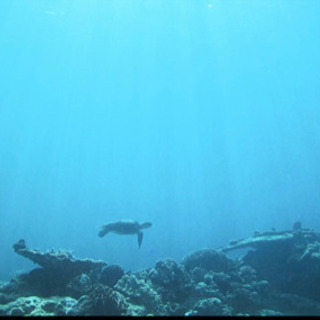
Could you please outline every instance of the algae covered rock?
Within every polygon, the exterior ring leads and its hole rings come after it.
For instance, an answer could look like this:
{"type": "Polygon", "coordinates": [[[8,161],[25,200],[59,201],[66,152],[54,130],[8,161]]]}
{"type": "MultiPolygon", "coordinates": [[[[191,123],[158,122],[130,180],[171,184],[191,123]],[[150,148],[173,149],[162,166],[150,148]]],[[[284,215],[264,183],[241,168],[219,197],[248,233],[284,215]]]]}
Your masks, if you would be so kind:
{"type": "Polygon", "coordinates": [[[120,315],[125,312],[128,305],[123,295],[120,293],[107,286],[100,285],[96,285],[89,295],[90,307],[92,312],[88,313],[95,315],[120,315]]]}
{"type": "Polygon", "coordinates": [[[34,296],[28,297],[21,297],[14,301],[4,305],[0,305],[1,314],[11,316],[15,315],[32,316],[46,316],[63,315],[67,315],[72,308],[77,304],[77,300],[69,297],[56,297],[42,298],[34,296]]]}
{"type": "Polygon", "coordinates": [[[232,314],[232,310],[227,305],[223,304],[221,300],[217,298],[213,297],[214,298],[209,298],[201,300],[198,301],[194,306],[192,310],[186,313],[186,315],[190,316],[191,315],[203,316],[216,315],[230,315],[232,314]]]}
{"type": "Polygon", "coordinates": [[[66,287],[67,292],[73,297],[78,298],[90,292],[93,286],[93,284],[91,278],[86,274],[82,273],[81,275],[76,276],[70,280],[66,287]]]}
{"type": "Polygon", "coordinates": [[[241,278],[244,282],[251,282],[256,280],[256,271],[251,267],[246,265],[239,267],[238,273],[241,278]]]}
{"type": "Polygon", "coordinates": [[[258,312],[259,317],[260,316],[283,316],[285,315],[281,312],[270,309],[263,309],[258,312]]]}
{"type": "Polygon", "coordinates": [[[275,301],[275,307],[280,310],[286,314],[311,316],[320,315],[320,302],[316,300],[307,298],[299,295],[286,293],[282,293],[278,295],[275,301]]]}
{"type": "Polygon", "coordinates": [[[0,294],[0,304],[5,304],[9,303],[12,299],[10,299],[10,298],[7,294],[1,293],[0,294]]]}

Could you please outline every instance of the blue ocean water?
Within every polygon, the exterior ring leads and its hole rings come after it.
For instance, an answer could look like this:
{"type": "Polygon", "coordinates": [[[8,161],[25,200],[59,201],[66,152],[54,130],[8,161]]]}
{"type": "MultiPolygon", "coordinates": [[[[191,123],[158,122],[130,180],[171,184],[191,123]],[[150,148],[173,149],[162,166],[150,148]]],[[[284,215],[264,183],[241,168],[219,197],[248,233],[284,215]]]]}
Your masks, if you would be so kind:
{"type": "Polygon", "coordinates": [[[0,244],[1,251],[0,280],[9,279],[14,273],[30,269],[35,266],[13,252],[12,244],[22,238],[30,248],[73,250],[75,255],[82,258],[102,259],[133,271],[153,266],[157,260],[170,257],[179,261],[190,251],[205,248],[218,248],[233,240],[249,236],[255,231],[290,229],[295,221],[301,221],[304,227],[320,230],[320,19],[320,2],[316,0],[249,1],[238,0],[0,0],[0,244]],[[133,219],[140,222],[151,221],[153,226],[145,231],[142,246],[138,249],[136,236],[120,236],[111,234],[99,239],[98,232],[101,225],[120,219],[133,219]]]}

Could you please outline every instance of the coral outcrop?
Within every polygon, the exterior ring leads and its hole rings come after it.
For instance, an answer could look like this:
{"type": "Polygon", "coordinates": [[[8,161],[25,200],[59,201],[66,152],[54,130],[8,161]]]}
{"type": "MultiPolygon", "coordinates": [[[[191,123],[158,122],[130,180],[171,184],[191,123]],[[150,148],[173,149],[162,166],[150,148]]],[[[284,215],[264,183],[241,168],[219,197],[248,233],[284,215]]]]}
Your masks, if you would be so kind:
{"type": "Polygon", "coordinates": [[[220,252],[210,249],[202,249],[204,250],[199,250],[190,254],[183,259],[182,263],[188,271],[197,267],[203,269],[217,272],[228,271],[234,269],[234,262],[230,259],[224,254],[220,252]]]}
{"type": "Polygon", "coordinates": [[[76,258],[69,252],[65,250],[53,250],[46,252],[42,252],[39,250],[31,249],[27,248],[24,240],[20,240],[13,245],[14,250],[17,254],[21,255],[35,263],[41,266],[45,269],[52,270],[63,274],[69,276],[78,275],[76,274],[86,273],[95,268],[102,268],[108,264],[104,261],[97,261],[90,259],[80,259],[76,258]]]}
{"type": "Polygon", "coordinates": [[[91,290],[88,295],[82,296],[78,303],[74,308],[74,310],[69,312],[69,315],[108,315],[115,316],[124,315],[129,306],[124,296],[120,293],[105,285],[97,284],[91,290]]]}
{"type": "Polygon", "coordinates": [[[103,267],[100,272],[100,282],[111,287],[113,287],[124,274],[124,271],[121,266],[117,265],[109,265],[103,267]]]}
{"type": "Polygon", "coordinates": [[[232,242],[230,245],[222,249],[223,253],[240,248],[255,248],[245,255],[243,259],[244,264],[251,266],[256,272],[258,278],[267,280],[273,287],[281,292],[296,294],[300,294],[311,299],[320,300],[320,292],[314,283],[319,283],[320,279],[319,266],[320,268],[320,234],[310,229],[301,229],[301,223],[300,227],[294,226],[293,230],[285,231],[274,231],[262,233],[255,233],[253,237],[246,239],[232,242]]]}
{"type": "Polygon", "coordinates": [[[139,305],[139,313],[146,314],[157,314],[161,315],[165,314],[161,298],[159,294],[153,287],[151,282],[146,278],[142,278],[138,275],[131,274],[127,274],[122,277],[116,285],[115,289],[122,293],[124,296],[128,297],[128,301],[133,305],[139,305]]]}
{"type": "Polygon", "coordinates": [[[157,289],[161,296],[164,302],[177,302],[184,301],[188,295],[191,291],[191,279],[189,275],[186,271],[183,265],[178,264],[178,263],[171,259],[165,259],[167,260],[157,262],[154,268],[150,270],[149,275],[150,279],[157,289]]]}

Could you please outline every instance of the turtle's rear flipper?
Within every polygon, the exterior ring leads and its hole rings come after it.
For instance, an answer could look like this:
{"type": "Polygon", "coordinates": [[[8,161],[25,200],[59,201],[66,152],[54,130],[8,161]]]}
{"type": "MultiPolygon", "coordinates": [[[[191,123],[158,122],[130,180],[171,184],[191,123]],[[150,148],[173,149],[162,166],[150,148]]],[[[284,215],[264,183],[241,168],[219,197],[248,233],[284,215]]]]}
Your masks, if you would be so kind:
{"type": "Polygon", "coordinates": [[[143,236],[143,234],[140,230],[140,232],[138,232],[138,245],[140,249],[140,247],[142,242],[143,236]]]}

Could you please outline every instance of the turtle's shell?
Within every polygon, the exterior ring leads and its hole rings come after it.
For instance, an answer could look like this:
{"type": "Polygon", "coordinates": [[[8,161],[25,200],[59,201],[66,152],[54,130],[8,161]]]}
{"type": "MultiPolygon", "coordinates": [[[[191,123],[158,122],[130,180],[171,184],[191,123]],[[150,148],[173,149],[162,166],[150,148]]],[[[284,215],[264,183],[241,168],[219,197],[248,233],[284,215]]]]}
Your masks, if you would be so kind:
{"type": "Polygon", "coordinates": [[[110,232],[113,232],[121,234],[134,234],[139,232],[140,230],[140,226],[138,222],[131,220],[121,220],[121,221],[109,223],[103,226],[110,232]]]}

